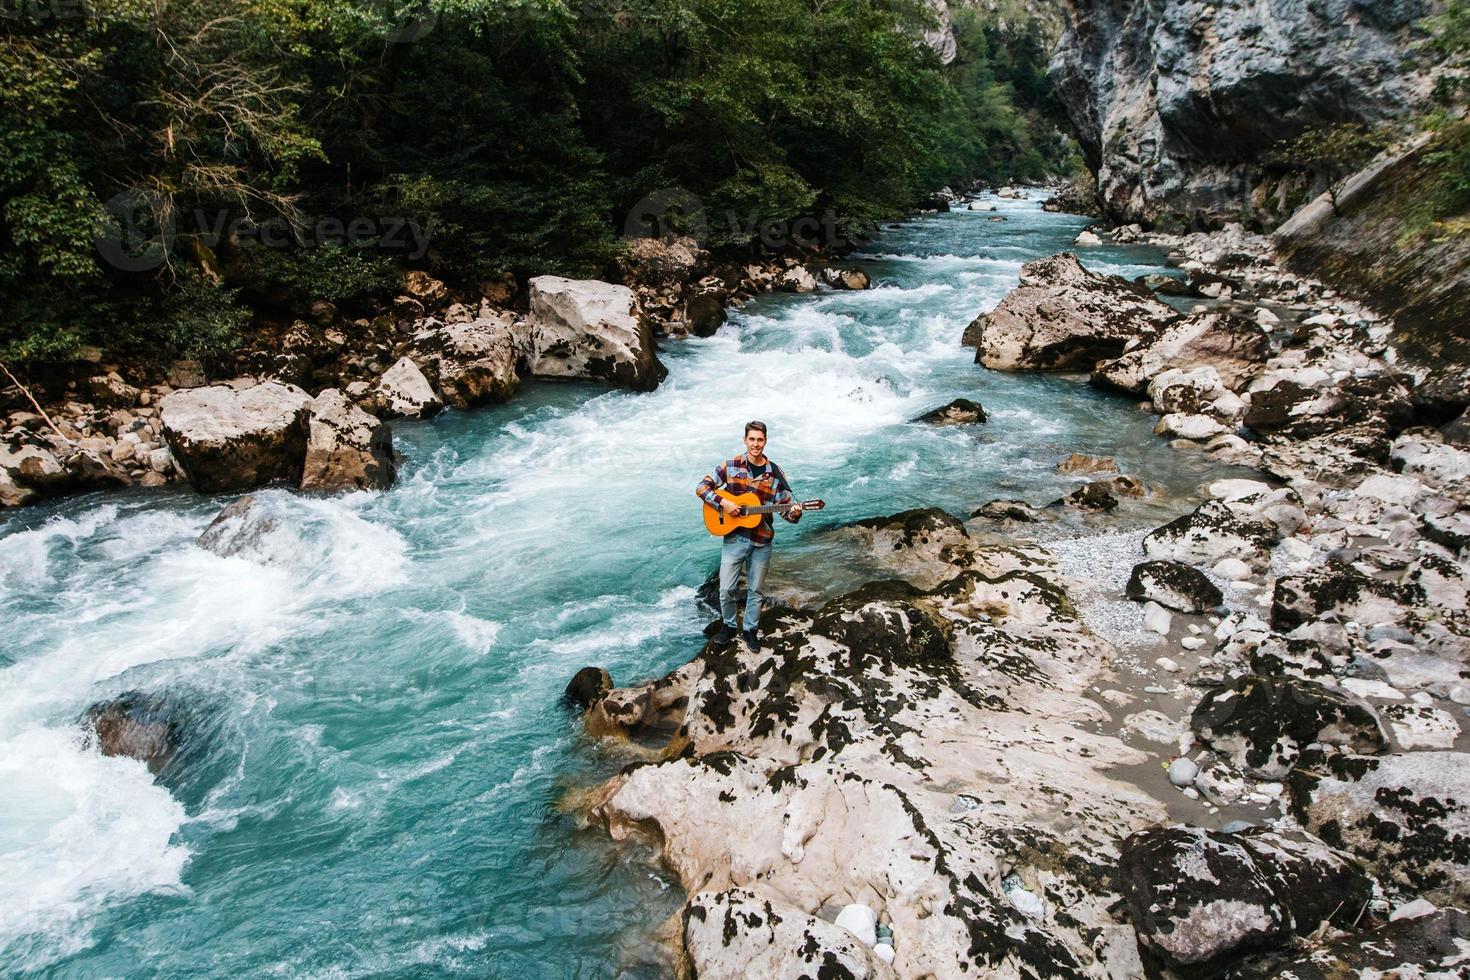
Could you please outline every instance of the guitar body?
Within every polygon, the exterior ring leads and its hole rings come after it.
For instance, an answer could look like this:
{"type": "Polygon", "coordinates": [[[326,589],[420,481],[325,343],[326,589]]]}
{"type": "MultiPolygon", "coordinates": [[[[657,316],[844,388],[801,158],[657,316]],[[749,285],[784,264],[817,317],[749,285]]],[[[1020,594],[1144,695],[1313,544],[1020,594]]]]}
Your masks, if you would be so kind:
{"type": "MultiPolygon", "coordinates": [[[[703,515],[706,528],[711,534],[722,537],[739,528],[751,529],[757,527],[765,514],[784,510],[791,506],[762,506],[759,497],[754,493],[734,493],[719,488],[715,492],[720,498],[729,500],[747,510],[741,515],[729,515],[723,508],[704,503],[703,515]]],[[[800,501],[803,510],[820,510],[826,505],[820,500],[800,501]]]]}

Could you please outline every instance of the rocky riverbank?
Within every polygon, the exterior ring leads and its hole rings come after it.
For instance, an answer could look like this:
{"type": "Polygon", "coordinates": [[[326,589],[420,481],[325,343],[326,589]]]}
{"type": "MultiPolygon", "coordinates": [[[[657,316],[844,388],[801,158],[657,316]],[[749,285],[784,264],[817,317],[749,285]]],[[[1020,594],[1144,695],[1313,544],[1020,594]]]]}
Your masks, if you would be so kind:
{"type": "MultiPolygon", "coordinates": [[[[930,509],[877,518],[840,532],[893,576],[821,604],[768,613],[762,650],[704,648],[669,675],[631,686],[579,685],[589,734],[626,740],[636,761],[585,801],[587,821],[658,848],[689,894],[671,930],[675,965],[693,975],[1009,976],[1274,975],[1455,975],[1469,940],[1470,801],[1464,720],[1470,697],[1470,606],[1464,562],[1470,527],[1464,373],[1401,361],[1389,321],[1325,285],[1277,266],[1268,240],[1229,225],[1222,232],[1151,239],[1174,252],[1183,276],[1134,283],[1089,272],[1085,249],[1028,264],[1019,286],[964,333],[989,370],[1091,370],[1094,385],[1136,398],[1175,448],[1254,470],[1201,487],[1200,503],[1152,531],[1109,530],[1081,542],[1047,532],[1058,506],[1104,515],[1142,481],[1082,456],[1061,461],[1069,472],[1097,475],[1058,503],[977,500],[970,519],[930,509]]],[[[1125,226],[1107,234],[1138,241],[1144,230],[1125,226]]]]}
{"type": "Polygon", "coordinates": [[[520,286],[510,279],[480,285],[476,295],[462,295],[422,273],[408,273],[403,292],[375,316],[347,317],[328,302],[313,303],[310,318],[263,328],[231,360],[212,373],[196,360],[161,365],[113,363],[95,349],[77,363],[47,366],[42,383],[5,389],[12,409],[0,424],[0,507],[12,507],[70,493],[187,481],[202,493],[232,492],[281,481],[311,491],[381,489],[393,483],[396,464],[388,421],[506,401],[518,391],[521,378],[580,379],[636,390],[652,390],[666,374],[656,355],[658,342],[711,334],[724,322],[726,309],[762,292],[868,288],[864,273],[831,265],[828,256],[783,257],[740,263],[717,259],[690,239],[632,241],[618,269],[622,283],[540,276],[520,286]]]}

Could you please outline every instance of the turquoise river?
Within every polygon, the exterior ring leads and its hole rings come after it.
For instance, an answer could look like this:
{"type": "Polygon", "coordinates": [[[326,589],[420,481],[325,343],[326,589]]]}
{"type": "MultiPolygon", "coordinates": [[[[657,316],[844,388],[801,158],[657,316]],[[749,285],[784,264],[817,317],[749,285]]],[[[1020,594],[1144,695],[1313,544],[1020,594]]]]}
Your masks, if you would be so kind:
{"type": "MultiPolygon", "coordinates": [[[[1152,417],[1074,377],[1003,375],[983,371],[958,341],[964,325],[1015,285],[1021,263],[1068,247],[1086,219],[1042,212],[1039,194],[986,211],[921,216],[890,229],[858,259],[876,281],[871,291],[764,296],[744,307],[714,338],[665,343],[668,379],[655,393],[635,394],[572,384],[528,383],[512,403],[393,427],[405,463],[391,492],[318,498],[272,488],[257,496],[280,521],[264,556],[219,558],[192,543],[227,499],[170,489],[73,498],[0,516],[0,971],[9,976],[230,977],[657,977],[656,930],[683,899],[678,885],[647,850],[578,826],[557,804],[569,792],[612,774],[627,759],[585,740],[558,695],[578,667],[604,665],[620,683],[658,675],[693,656],[708,618],[694,599],[719,550],[700,525],[695,482],[738,447],[746,418],[770,424],[770,451],[803,497],[825,497],[829,509],[779,529],[769,591],[817,599],[876,577],[834,527],[857,518],[934,504],[964,514],[995,496],[1052,501],[1076,482],[1055,472],[1057,457],[1073,451],[1115,454],[1125,470],[1187,497],[1205,469],[1151,434],[1152,417]],[[186,712],[187,748],[156,781],[140,762],[102,756],[84,743],[78,719],[91,703],[133,690],[166,694],[186,712]],[[936,429],[907,421],[960,395],[981,401],[991,415],[986,426],[936,429]]],[[[1130,276],[1161,270],[1162,255],[1143,246],[1087,249],[1089,267],[1130,276]]],[[[1141,504],[1114,522],[1160,517],[1141,504]]]]}

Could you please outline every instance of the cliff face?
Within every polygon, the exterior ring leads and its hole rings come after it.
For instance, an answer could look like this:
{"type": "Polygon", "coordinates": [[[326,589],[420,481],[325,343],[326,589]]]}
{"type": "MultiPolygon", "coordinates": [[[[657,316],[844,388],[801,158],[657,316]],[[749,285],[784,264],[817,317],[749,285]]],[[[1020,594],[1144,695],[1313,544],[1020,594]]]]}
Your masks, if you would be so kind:
{"type": "Polygon", "coordinates": [[[1273,146],[1310,128],[1337,123],[1379,124],[1408,117],[1423,107],[1431,82],[1414,23],[1430,12],[1430,0],[1071,0],[1061,0],[1066,23],[1051,68],[1052,79],[1074,125],[1088,165],[1097,174],[1102,207],[1114,221],[1204,227],[1235,219],[1264,228],[1284,218],[1296,204],[1324,188],[1311,186],[1310,178],[1286,179],[1269,161],[1273,146]]]}

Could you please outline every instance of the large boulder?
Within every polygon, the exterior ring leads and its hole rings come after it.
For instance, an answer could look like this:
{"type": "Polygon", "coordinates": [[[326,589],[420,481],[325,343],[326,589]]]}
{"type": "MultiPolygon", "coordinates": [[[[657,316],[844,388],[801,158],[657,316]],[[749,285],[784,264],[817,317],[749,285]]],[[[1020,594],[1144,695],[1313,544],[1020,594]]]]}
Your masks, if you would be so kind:
{"type": "Polygon", "coordinates": [[[1359,753],[1381,753],[1389,748],[1389,738],[1378,716],[1367,702],[1342,690],[1293,676],[1271,677],[1247,673],[1207,692],[1193,711],[1190,724],[1200,739],[1231,760],[1236,768],[1263,779],[1280,779],[1292,769],[1305,747],[1314,743],[1340,745],[1359,753]]]}
{"type": "Polygon", "coordinates": [[[1171,367],[1152,375],[1147,386],[1148,396],[1156,411],[1165,416],[1207,416],[1217,422],[1233,426],[1243,414],[1247,405],[1240,396],[1225,386],[1215,368],[1210,366],[1200,366],[1186,371],[1171,367]]]}
{"type": "Polygon", "coordinates": [[[0,441],[0,472],[16,485],[43,493],[62,491],[70,481],[71,477],[64,465],[49,450],[33,445],[23,445],[13,448],[0,441]]]}
{"type": "Polygon", "coordinates": [[[1283,435],[1296,440],[1334,433],[1352,427],[1365,426],[1375,431],[1391,434],[1409,425],[1414,417],[1410,390],[1390,374],[1380,373],[1359,377],[1350,377],[1328,387],[1309,387],[1292,380],[1278,380],[1266,388],[1253,388],[1243,422],[1258,433],[1283,435]]]}
{"type": "Polygon", "coordinates": [[[1116,276],[1100,276],[1085,269],[1073,253],[1062,253],[1024,265],[1019,286],[1009,292],[995,309],[976,318],[965,330],[963,344],[977,347],[976,362],[995,370],[1091,370],[1099,360],[1120,356],[1129,340],[1151,334],[1156,328],[1177,315],[1173,309],[1155,298],[1151,292],[1116,276]]]}
{"type": "Polygon", "coordinates": [[[267,381],[241,387],[221,384],[175,391],[164,397],[159,405],[162,429],[177,464],[196,489],[207,494],[249,489],[278,480],[300,483],[312,397],[297,386],[267,381]]]}
{"type": "Polygon", "coordinates": [[[935,581],[952,575],[956,570],[949,563],[970,548],[970,538],[959,518],[939,508],[918,508],[890,515],[859,520],[853,524],[869,541],[874,557],[902,568],[918,580],[935,581]]]}
{"type": "Polygon", "coordinates": [[[636,297],[628,287],[592,280],[573,280],[555,276],[539,276],[530,281],[530,318],[525,339],[526,355],[532,373],[540,377],[589,379],[638,390],[653,390],[668,372],[656,356],[652,329],[639,315],[636,297]]]}
{"type": "Polygon", "coordinates": [[[1448,899],[1465,896],[1466,881],[1470,879],[1470,754],[1451,751],[1427,751],[1373,758],[1320,754],[1303,760],[1288,780],[1288,811],[1304,826],[1333,845],[1361,856],[1381,878],[1414,893],[1431,892],[1448,899]]]}
{"type": "Polygon", "coordinates": [[[1196,975],[1224,965],[1245,953],[1287,946],[1294,936],[1310,934],[1327,922],[1350,926],[1373,895],[1373,883],[1354,858],[1336,851],[1310,835],[1254,829],[1237,835],[1189,827],[1154,828],[1134,834],[1122,842],[1118,868],[1120,889],[1128,905],[1141,950],[1153,961],[1185,975],[1196,975]]]}
{"type": "Polygon", "coordinates": [[[1409,621],[1423,605],[1427,595],[1421,584],[1396,582],[1366,574],[1348,564],[1329,562],[1295,575],[1283,576],[1277,580],[1273,592],[1270,619],[1274,629],[1285,633],[1331,614],[1342,620],[1352,620],[1375,625],[1390,624],[1401,625],[1409,621]]]}
{"type": "Polygon", "coordinates": [[[1223,502],[1210,499],[1195,510],[1149,533],[1143,540],[1143,551],[1147,557],[1209,567],[1226,557],[1238,558],[1260,571],[1269,564],[1269,548],[1277,541],[1277,528],[1270,523],[1242,518],[1223,502]]]}
{"type": "Polygon", "coordinates": [[[411,358],[404,356],[392,365],[381,377],[374,388],[371,397],[375,410],[387,418],[429,418],[443,409],[443,402],[419,367],[411,358]]]}
{"type": "Polygon", "coordinates": [[[1213,368],[1226,388],[1237,389],[1269,357],[1271,350],[1269,336],[1258,324],[1242,318],[1217,312],[1205,312],[1190,315],[1174,321],[1149,338],[1127,350],[1119,357],[1097,367],[1092,376],[1094,383],[1136,394],[1144,393],[1153,377],[1168,369],[1190,370],[1203,367],[1213,368]]]}
{"type": "Polygon", "coordinates": [[[465,408],[480,404],[507,401],[519,388],[519,378],[517,372],[518,350],[508,315],[491,315],[447,325],[431,321],[415,334],[412,345],[415,361],[435,384],[444,402],[456,408],[465,408]]]}
{"type": "Polygon", "coordinates": [[[314,399],[310,415],[301,486],[302,490],[385,489],[392,485],[396,471],[390,427],[356,406],[338,389],[327,389],[314,399]]]}
{"type": "Polygon", "coordinates": [[[1126,586],[1125,593],[1128,598],[1139,602],[1154,601],[1173,610],[1186,613],[1201,613],[1221,605],[1224,595],[1199,569],[1174,561],[1146,561],[1135,566],[1126,586]]]}
{"type": "Polygon", "coordinates": [[[685,301],[685,321],[690,333],[697,337],[706,337],[713,336],[720,326],[726,322],[727,314],[724,301],[719,292],[707,290],[695,293],[685,301]]]}
{"type": "Polygon", "coordinates": [[[668,239],[657,237],[641,237],[628,240],[618,261],[625,283],[653,286],[664,286],[689,282],[698,278],[697,271],[708,256],[708,252],[701,248],[697,240],[687,235],[668,239]]]}

